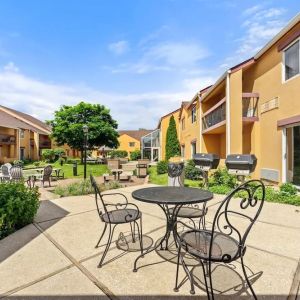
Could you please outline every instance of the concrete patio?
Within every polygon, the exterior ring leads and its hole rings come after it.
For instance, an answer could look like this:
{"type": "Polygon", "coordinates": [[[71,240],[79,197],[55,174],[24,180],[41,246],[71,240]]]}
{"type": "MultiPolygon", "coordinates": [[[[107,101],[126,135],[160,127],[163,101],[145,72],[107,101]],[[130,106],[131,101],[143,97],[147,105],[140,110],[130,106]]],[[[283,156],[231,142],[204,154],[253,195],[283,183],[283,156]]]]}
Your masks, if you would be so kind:
{"type": "MultiPolygon", "coordinates": [[[[103,225],[100,221],[96,210],[93,195],[41,200],[41,205],[34,224],[29,225],[8,237],[0,241],[0,299],[50,299],[55,298],[86,299],[167,299],[206,298],[205,289],[197,287],[195,297],[189,294],[189,284],[182,269],[180,271],[180,279],[183,283],[178,293],[173,292],[176,266],[173,262],[174,257],[168,256],[168,261],[161,257],[166,254],[162,250],[159,254],[153,252],[139,261],[137,274],[132,272],[134,260],[139,253],[120,251],[113,242],[102,269],[97,268],[100,255],[103,251],[103,246],[95,250],[95,245],[100,235],[103,225]]],[[[296,299],[300,281],[300,213],[297,207],[266,202],[262,212],[247,241],[248,247],[245,260],[254,289],[260,299],[296,299]]],[[[165,222],[163,213],[159,207],[133,200],[130,193],[135,189],[152,185],[141,185],[119,189],[134,203],[138,205],[143,213],[143,229],[145,245],[155,241],[164,234],[165,222]]],[[[230,267],[219,267],[213,276],[214,287],[223,293],[219,295],[215,299],[225,298],[230,299],[250,298],[249,294],[242,285],[240,266],[237,262],[230,267]]],[[[216,196],[209,204],[208,223],[213,217],[218,203],[224,196],[216,196]]],[[[120,232],[129,233],[128,225],[117,227],[114,237],[118,238],[120,232]]],[[[198,278],[202,276],[200,267],[196,267],[194,273],[198,278]]]]}

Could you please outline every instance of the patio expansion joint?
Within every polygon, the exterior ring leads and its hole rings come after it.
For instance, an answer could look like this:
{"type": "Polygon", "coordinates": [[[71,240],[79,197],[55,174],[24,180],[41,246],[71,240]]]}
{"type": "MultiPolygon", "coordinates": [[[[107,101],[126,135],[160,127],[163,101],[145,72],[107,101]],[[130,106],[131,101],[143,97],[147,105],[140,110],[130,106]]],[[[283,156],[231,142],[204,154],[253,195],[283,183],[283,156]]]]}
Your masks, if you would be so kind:
{"type": "Polygon", "coordinates": [[[74,264],[69,264],[68,266],[58,269],[52,272],[37,279],[22,285],[17,287],[2,294],[0,294],[0,299],[6,298],[7,297],[18,292],[35,284],[45,280],[52,277],[56,275],[73,267],[74,267],[74,264]]]}
{"type": "Polygon", "coordinates": [[[48,233],[43,230],[37,223],[33,223],[33,224],[50,242],[65,256],[70,260],[72,264],[76,267],[95,285],[110,299],[113,300],[119,300],[119,298],[113,294],[113,292],[96,278],[95,276],[82,265],[67,251],[48,233]]]}
{"type": "Polygon", "coordinates": [[[36,221],[35,224],[39,224],[47,222],[52,221],[58,220],[71,217],[76,216],[87,213],[94,211],[97,211],[97,209],[93,209],[89,210],[76,213],[72,213],[65,216],[53,218],[45,220],[40,221],[36,221]]]}
{"type": "Polygon", "coordinates": [[[295,272],[293,280],[287,300],[296,300],[297,298],[297,296],[300,291],[300,259],[299,259],[297,268],[295,272]]]}

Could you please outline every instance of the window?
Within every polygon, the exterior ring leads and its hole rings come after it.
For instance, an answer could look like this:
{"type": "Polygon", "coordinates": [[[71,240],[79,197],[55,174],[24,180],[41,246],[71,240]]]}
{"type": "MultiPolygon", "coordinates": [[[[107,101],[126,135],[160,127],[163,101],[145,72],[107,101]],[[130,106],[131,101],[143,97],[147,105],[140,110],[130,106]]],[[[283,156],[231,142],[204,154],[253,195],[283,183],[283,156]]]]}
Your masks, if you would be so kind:
{"type": "Polygon", "coordinates": [[[192,142],[194,143],[191,143],[191,157],[192,159],[195,153],[196,155],[196,142],[192,142]]]}
{"type": "Polygon", "coordinates": [[[185,119],[184,117],[181,121],[181,129],[184,130],[185,128],[185,119]]]}
{"type": "Polygon", "coordinates": [[[298,41],[289,47],[284,51],[284,70],[285,80],[287,80],[299,74],[300,68],[300,60],[299,43],[299,39],[298,41]]]}
{"type": "Polygon", "coordinates": [[[192,123],[196,122],[196,118],[197,120],[196,115],[196,107],[195,105],[192,109],[191,114],[192,112],[191,117],[191,119],[192,123]]]}
{"type": "Polygon", "coordinates": [[[25,134],[23,129],[20,129],[20,138],[23,139],[25,134]]]}
{"type": "Polygon", "coordinates": [[[185,155],[185,145],[181,145],[181,157],[183,157],[184,159],[185,155]]]}
{"type": "Polygon", "coordinates": [[[129,142],[129,147],[134,147],[135,146],[135,142],[129,142]]]}

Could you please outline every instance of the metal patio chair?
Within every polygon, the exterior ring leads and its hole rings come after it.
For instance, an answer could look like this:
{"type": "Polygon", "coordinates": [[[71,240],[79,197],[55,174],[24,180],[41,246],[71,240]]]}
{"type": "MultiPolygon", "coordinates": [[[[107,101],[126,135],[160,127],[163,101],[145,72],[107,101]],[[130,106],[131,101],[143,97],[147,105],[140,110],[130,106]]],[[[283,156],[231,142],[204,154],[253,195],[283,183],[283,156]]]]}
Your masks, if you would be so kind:
{"type": "Polygon", "coordinates": [[[19,182],[24,180],[22,167],[20,166],[12,166],[10,170],[10,176],[11,176],[10,180],[14,182],[19,182]]]}
{"type": "Polygon", "coordinates": [[[1,166],[1,168],[2,175],[1,176],[1,181],[9,181],[11,177],[10,172],[10,170],[12,166],[10,163],[7,163],[1,166]]]}
{"type": "Polygon", "coordinates": [[[42,186],[44,187],[44,183],[47,182],[48,182],[50,188],[51,186],[51,176],[53,169],[54,168],[50,165],[47,165],[44,169],[42,173],[34,176],[34,186],[36,181],[40,181],[42,186]]]}
{"type": "Polygon", "coordinates": [[[112,241],[113,234],[116,226],[122,224],[130,224],[131,233],[133,242],[137,241],[136,240],[135,233],[135,226],[137,227],[138,233],[138,239],[140,243],[141,254],[143,254],[142,229],[142,213],[136,205],[132,203],[129,203],[127,197],[120,193],[116,193],[102,194],[99,189],[94,177],[90,174],[90,180],[95,192],[95,198],[97,210],[101,221],[104,222],[104,229],[95,247],[96,249],[99,245],[106,231],[107,227],[109,227],[109,234],[107,243],[104,251],[100,261],[97,267],[101,268],[112,241]],[[118,202],[113,204],[113,200],[114,196],[118,198],[118,202]],[[103,200],[107,197],[108,201],[103,200]],[[122,201],[123,202],[119,202],[121,197],[122,201]],[[138,221],[139,219],[140,227],[138,221]]]}
{"type": "MultiPolygon", "coordinates": [[[[194,220],[195,219],[199,219],[199,230],[201,227],[205,230],[205,217],[207,213],[206,202],[202,203],[204,204],[197,204],[185,205],[180,208],[178,212],[177,217],[182,218],[189,219],[192,223],[195,228],[197,228],[196,224],[194,220]]],[[[180,178],[181,173],[183,172],[181,164],[177,164],[173,163],[168,165],[168,176],[173,180],[169,180],[174,187],[178,182],[180,186],[184,186],[184,183],[180,180],[176,180],[176,178],[180,178]]],[[[173,214],[174,208],[170,208],[169,211],[170,214],[173,214]]]]}
{"type": "Polygon", "coordinates": [[[208,299],[214,299],[214,294],[212,278],[212,264],[228,264],[239,259],[241,263],[243,274],[254,298],[257,299],[246,272],[243,258],[246,252],[246,240],[251,229],[258,217],[264,204],[265,194],[265,185],[259,180],[251,180],[234,189],[221,203],[218,208],[214,217],[211,230],[199,230],[191,227],[177,220],[177,225],[180,223],[185,230],[180,234],[176,233],[176,237],[178,245],[178,256],[175,286],[174,291],[178,292],[178,284],[179,262],[181,261],[184,270],[189,278],[191,286],[191,294],[195,294],[194,287],[194,279],[193,274],[188,268],[183,257],[188,254],[197,259],[200,263],[202,267],[204,275],[204,281],[208,299]],[[248,221],[246,225],[241,223],[241,219],[248,221]],[[240,196],[240,200],[233,196],[240,196]]]}

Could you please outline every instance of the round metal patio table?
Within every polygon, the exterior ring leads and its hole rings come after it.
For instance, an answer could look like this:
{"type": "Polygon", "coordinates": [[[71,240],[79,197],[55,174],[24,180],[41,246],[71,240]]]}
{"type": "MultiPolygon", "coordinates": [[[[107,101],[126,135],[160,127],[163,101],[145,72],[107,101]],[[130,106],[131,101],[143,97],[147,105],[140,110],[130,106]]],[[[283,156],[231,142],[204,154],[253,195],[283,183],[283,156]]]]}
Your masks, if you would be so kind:
{"type": "MultiPolygon", "coordinates": [[[[134,263],[134,267],[133,271],[136,272],[137,268],[136,266],[139,259],[145,255],[155,250],[159,247],[163,248],[163,242],[165,242],[165,250],[169,249],[168,248],[168,242],[171,232],[175,233],[176,228],[174,228],[178,213],[180,209],[183,205],[202,203],[210,200],[213,198],[213,194],[209,191],[196,188],[163,186],[165,187],[152,187],[140,189],[137,190],[132,193],[132,197],[137,200],[144,202],[158,205],[163,211],[166,217],[166,232],[163,238],[156,244],[154,248],[149,248],[146,252],[142,254],[137,257],[134,263]],[[172,206],[173,208],[173,212],[171,215],[169,207],[172,206]]],[[[174,238],[175,241],[175,235],[174,238]]]]}

